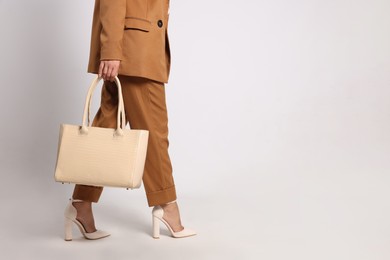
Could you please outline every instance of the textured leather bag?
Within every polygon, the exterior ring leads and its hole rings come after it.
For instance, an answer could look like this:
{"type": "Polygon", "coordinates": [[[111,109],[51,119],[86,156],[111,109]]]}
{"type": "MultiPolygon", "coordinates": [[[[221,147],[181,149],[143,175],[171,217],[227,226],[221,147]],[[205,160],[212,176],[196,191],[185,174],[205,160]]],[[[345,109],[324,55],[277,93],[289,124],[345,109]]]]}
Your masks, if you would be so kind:
{"type": "Polygon", "coordinates": [[[126,120],[121,85],[119,80],[116,76],[115,81],[118,88],[118,101],[117,124],[116,129],[90,126],[90,109],[92,94],[101,78],[96,78],[89,87],[85,103],[83,117],[81,126],[77,125],[61,124],[60,127],[57,157],[54,176],[56,182],[101,186],[120,187],[133,189],[141,186],[146,156],[149,133],[149,130],[135,129],[125,129],[126,120]],[[88,124],[85,123],[88,116],[88,124]]]}

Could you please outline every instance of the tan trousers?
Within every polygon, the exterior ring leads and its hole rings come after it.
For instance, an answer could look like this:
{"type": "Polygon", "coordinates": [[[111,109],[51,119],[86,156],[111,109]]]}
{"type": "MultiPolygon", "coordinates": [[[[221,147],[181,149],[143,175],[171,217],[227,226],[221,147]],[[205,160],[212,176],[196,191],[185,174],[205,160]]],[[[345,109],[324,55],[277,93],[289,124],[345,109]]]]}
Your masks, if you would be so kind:
{"type": "MultiPolygon", "coordinates": [[[[126,118],[126,123],[129,122],[131,129],[144,129],[149,130],[149,138],[143,178],[143,182],[149,206],[160,205],[171,201],[176,200],[176,192],[172,172],[172,168],[168,150],[169,143],[168,138],[168,120],[165,93],[165,84],[144,78],[118,75],[122,88],[126,118]]],[[[114,82],[105,81],[102,87],[100,108],[98,110],[92,122],[92,126],[111,128],[116,128],[117,121],[118,97],[118,93],[117,88],[114,82]]],[[[82,185],[76,184],[72,196],[75,199],[79,199],[97,203],[104,187],[82,185]]]]}

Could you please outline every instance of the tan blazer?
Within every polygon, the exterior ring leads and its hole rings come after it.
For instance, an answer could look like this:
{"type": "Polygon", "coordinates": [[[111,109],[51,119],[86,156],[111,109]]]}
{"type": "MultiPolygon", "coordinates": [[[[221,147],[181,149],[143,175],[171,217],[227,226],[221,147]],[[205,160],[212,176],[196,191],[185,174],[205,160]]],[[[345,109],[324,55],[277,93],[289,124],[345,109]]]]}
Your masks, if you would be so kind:
{"type": "Polygon", "coordinates": [[[121,60],[119,71],[119,75],[139,76],[166,83],[168,80],[170,69],[170,50],[167,30],[169,15],[169,0],[95,0],[95,5],[93,17],[88,72],[93,73],[98,73],[100,60],[121,60]]]}

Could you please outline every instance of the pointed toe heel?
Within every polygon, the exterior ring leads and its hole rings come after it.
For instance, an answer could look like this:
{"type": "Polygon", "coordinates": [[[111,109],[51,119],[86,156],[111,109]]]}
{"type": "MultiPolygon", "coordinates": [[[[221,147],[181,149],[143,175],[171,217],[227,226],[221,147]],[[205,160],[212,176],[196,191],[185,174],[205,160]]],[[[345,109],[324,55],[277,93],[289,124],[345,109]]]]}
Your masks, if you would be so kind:
{"type": "Polygon", "coordinates": [[[177,238],[182,238],[197,235],[196,231],[193,230],[188,228],[184,228],[183,230],[176,232],[172,229],[168,222],[163,219],[164,211],[162,207],[160,206],[155,206],[152,211],[152,222],[153,234],[153,238],[158,239],[160,236],[160,221],[165,224],[165,225],[171,233],[172,237],[177,238]]]}
{"type": "Polygon", "coordinates": [[[101,230],[97,230],[93,232],[87,232],[81,222],[76,219],[77,214],[77,210],[73,205],[72,203],[75,202],[81,201],[83,200],[78,200],[71,198],[70,198],[67,206],[64,213],[64,237],[65,241],[72,241],[72,224],[75,223],[84,237],[84,238],[92,240],[98,239],[106,237],[110,235],[110,233],[101,230]]]}

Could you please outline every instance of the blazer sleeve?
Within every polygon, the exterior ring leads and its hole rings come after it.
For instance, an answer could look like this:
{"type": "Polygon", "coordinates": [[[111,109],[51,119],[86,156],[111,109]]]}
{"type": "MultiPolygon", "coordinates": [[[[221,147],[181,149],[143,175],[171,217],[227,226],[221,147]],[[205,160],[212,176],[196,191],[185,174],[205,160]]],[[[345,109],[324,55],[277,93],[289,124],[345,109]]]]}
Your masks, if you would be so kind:
{"type": "Polygon", "coordinates": [[[124,30],[124,26],[126,13],[126,0],[100,0],[100,20],[102,25],[102,29],[100,34],[101,48],[100,60],[122,60],[122,42],[124,30]]]}

